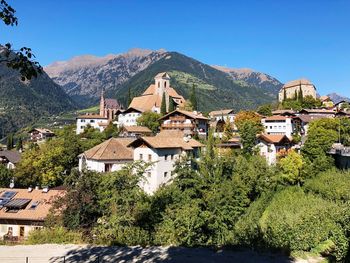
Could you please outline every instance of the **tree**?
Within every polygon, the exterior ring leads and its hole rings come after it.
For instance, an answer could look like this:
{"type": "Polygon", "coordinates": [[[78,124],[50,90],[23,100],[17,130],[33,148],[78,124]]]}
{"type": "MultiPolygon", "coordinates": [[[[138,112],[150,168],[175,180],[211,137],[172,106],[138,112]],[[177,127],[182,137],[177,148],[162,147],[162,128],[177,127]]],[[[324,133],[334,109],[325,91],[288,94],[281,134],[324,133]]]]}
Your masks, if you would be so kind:
{"type": "Polygon", "coordinates": [[[173,99],[170,95],[169,98],[169,112],[171,112],[175,110],[175,104],[173,99]]]}
{"type": "Polygon", "coordinates": [[[307,95],[307,97],[306,95],[304,99],[303,97],[302,103],[302,107],[305,108],[316,108],[321,106],[322,104],[320,100],[318,99],[313,98],[311,95],[307,95]]]}
{"type": "Polygon", "coordinates": [[[129,85],[128,90],[128,98],[127,105],[129,106],[130,105],[132,101],[131,88],[129,85]]]}
{"type": "Polygon", "coordinates": [[[4,165],[0,164],[0,187],[9,187],[9,186],[11,182],[12,177],[13,179],[13,171],[6,168],[4,165]]]}
{"type": "Polygon", "coordinates": [[[297,100],[298,100],[298,94],[296,89],[294,93],[294,98],[292,99],[297,100]]]}
{"type": "Polygon", "coordinates": [[[284,96],[283,97],[283,101],[287,100],[287,95],[285,87],[283,91],[284,96]]]}
{"type": "Polygon", "coordinates": [[[223,135],[222,137],[223,141],[227,141],[231,139],[233,136],[233,130],[231,125],[230,120],[228,117],[225,122],[224,128],[223,135]]]}
{"type": "Polygon", "coordinates": [[[303,92],[301,86],[299,89],[298,97],[298,101],[302,103],[303,101],[303,92]]]}
{"type": "Polygon", "coordinates": [[[197,98],[195,84],[193,84],[191,89],[190,96],[190,100],[193,110],[198,110],[197,98]]]}
{"type": "Polygon", "coordinates": [[[23,149],[23,141],[22,137],[18,137],[16,145],[16,150],[18,151],[23,149]]]}
{"type": "MultiPolygon", "coordinates": [[[[29,79],[33,77],[37,77],[38,73],[42,73],[42,68],[39,64],[31,58],[36,58],[32,52],[31,48],[23,47],[18,50],[12,49],[11,43],[7,43],[4,45],[0,46],[0,64],[6,64],[10,68],[20,71],[22,81],[29,79]]],[[[18,26],[18,19],[15,15],[15,10],[4,0],[0,0],[0,18],[6,25],[13,26],[18,26]]]]}
{"type": "Polygon", "coordinates": [[[281,159],[278,164],[281,170],[281,177],[283,181],[289,184],[293,185],[297,184],[300,185],[304,180],[302,177],[302,170],[304,163],[303,159],[301,155],[292,150],[293,151],[290,151],[286,157],[281,159]]]}
{"type": "Polygon", "coordinates": [[[162,96],[161,106],[160,111],[162,115],[165,115],[167,112],[167,106],[165,92],[164,92],[162,96]]]}
{"type": "Polygon", "coordinates": [[[143,112],[140,117],[137,118],[137,125],[142,126],[148,127],[153,133],[157,133],[159,129],[160,125],[159,119],[161,116],[161,115],[155,112],[147,111],[148,112],[143,112]]]}
{"type": "Polygon", "coordinates": [[[238,129],[240,129],[241,124],[245,121],[251,121],[261,128],[262,130],[263,128],[263,127],[261,123],[261,116],[255,112],[253,111],[241,111],[236,115],[235,119],[235,123],[238,129]]]}
{"type": "Polygon", "coordinates": [[[272,106],[269,104],[265,104],[260,106],[259,107],[257,111],[260,115],[265,116],[272,116],[272,106]]]}
{"type": "Polygon", "coordinates": [[[262,132],[262,126],[260,122],[260,125],[255,122],[251,120],[246,120],[242,122],[241,122],[239,126],[239,132],[243,149],[243,153],[247,155],[251,155],[254,153],[253,150],[256,144],[256,138],[258,134],[262,132]]]}
{"type": "Polygon", "coordinates": [[[112,123],[113,122],[110,122],[103,132],[104,138],[107,139],[114,137],[118,137],[119,133],[119,130],[117,125],[112,123]]]}
{"type": "Polygon", "coordinates": [[[7,149],[9,150],[13,149],[14,144],[13,135],[11,132],[7,137],[7,149]]]}

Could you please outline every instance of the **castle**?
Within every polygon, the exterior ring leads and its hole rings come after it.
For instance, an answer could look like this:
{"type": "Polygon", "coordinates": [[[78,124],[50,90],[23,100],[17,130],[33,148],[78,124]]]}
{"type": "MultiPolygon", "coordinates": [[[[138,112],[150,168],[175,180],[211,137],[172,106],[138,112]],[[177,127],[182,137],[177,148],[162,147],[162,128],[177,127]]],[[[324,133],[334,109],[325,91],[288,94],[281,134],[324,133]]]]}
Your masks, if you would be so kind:
{"type": "Polygon", "coordinates": [[[297,99],[296,94],[298,97],[301,91],[302,93],[302,97],[311,96],[316,99],[316,88],[309,80],[305,79],[300,79],[298,80],[290,81],[283,86],[279,92],[278,99],[279,97],[279,102],[281,102],[286,99],[297,99]]]}

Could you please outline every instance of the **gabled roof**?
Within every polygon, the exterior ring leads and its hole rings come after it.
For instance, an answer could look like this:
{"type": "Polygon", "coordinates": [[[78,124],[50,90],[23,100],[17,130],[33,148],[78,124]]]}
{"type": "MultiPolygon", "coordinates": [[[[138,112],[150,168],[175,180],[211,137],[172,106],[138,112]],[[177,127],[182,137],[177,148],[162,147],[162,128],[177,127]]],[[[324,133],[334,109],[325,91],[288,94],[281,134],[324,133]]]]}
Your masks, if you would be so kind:
{"type": "Polygon", "coordinates": [[[8,191],[16,192],[15,196],[10,200],[17,199],[29,199],[30,201],[25,207],[24,209],[19,209],[17,213],[6,212],[6,209],[2,208],[0,211],[0,219],[25,220],[44,221],[49,212],[50,207],[51,208],[53,200],[57,197],[65,194],[65,190],[50,190],[46,193],[43,193],[42,190],[35,190],[35,189],[28,193],[28,189],[18,189],[4,188],[0,188],[0,196],[8,191]],[[40,202],[35,209],[30,209],[35,202],[40,202]]]}
{"type": "Polygon", "coordinates": [[[145,111],[142,109],[137,108],[130,106],[128,109],[122,112],[124,114],[125,113],[136,112],[141,113],[145,111]]]}
{"type": "Polygon", "coordinates": [[[140,133],[152,133],[152,132],[148,127],[142,126],[123,126],[122,129],[123,130],[127,131],[125,132],[140,133]]]}
{"type": "Polygon", "coordinates": [[[325,118],[324,116],[318,115],[311,115],[305,114],[301,114],[295,117],[292,118],[295,119],[299,119],[303,122],[305,123],[309,123],[314,120],[325,118]]]}
{"type": "Polygon", "coordinates": [[[296,111],[292,110],[276,110],[271,112],[273,113],[271,114],[276,115],[292,115],[296,114],[296,111]]]}
{"type": "Polygon", "coordinates": [[[174,111],[167,114],[160,118],[160,120],[163,120],[167,118],[172,115],[179,113],[184,115],[192,119],[196,119],[209,120],[209,119],[201,114],[200,114],[193,112],[182,110],[180,110],[178,109],[174,111]]]}
{"type": "Polygon", "coordinates": [[[294,80],[286,83],[282,88],[282,89],[287,88],[289,88],[302,85],[306,85],[315,86],[307,79],[296,79],[298,80],[294,80]]]}
{"type": "Polygon", "coordinates": [[[285,135],[274,135],[264,134],[260,134],[258,137],[259,139],[269,143],[276,144],[278,144],[284,141],[288,142],[289,143],[291,142],[289,138],[285,135]]]}
{"type": "Polygon", "coordinates": [[[134,139],[128,138],[110,138],[112,139],[107,140],[100,144],[88,150],[83,153],[86,159],[97,160],[107,160],[111,161],[126,160],[133,160],[133,153],[132,149],[127,147],[134,139]]]}
{"type": "Polygon", "coordinates": [[[264,121],[284,121],[288,118],[287,117],[279,115],[272,115],[274,116],[270,116],[262,119],[266,120],[264,121]]]}
{"type": "Polygon", "coordinates": [[[311,114],[315,113],[320,114],[334,114],[337,112],[333,110],[323,109],[303,109],[298,112],[300,113],[306,113],[311,114]]]}
{"type": "Polygon", "coordinates": [[[224,110],[219,110],[213,111],[209,113],[209,116],[218,116],[232,114],[234,113],[234,110],[232,109],[222,109],[224,110]]]}
{"type": "Polygon", "coordinates": [[[195,148],[203,147],[204,145],[194,139],[184,138],[183,135],[181,137],[181,133],[177,131],[161,131],[157,136],[151,137],[142,137],[129,144],[128,146],[135,148],[136,148],[144,144],[148,145],[151,148],[159,149],[176,148],[180,148],[184,150],[191,150],[195,148]]]}
{"type": "Polygon", "coordinates": [[[155,77],[156,78],[169,78],[169,76],[167,72],[160,72],[162,73],[158,73],[155,77]]]}
{"type": "Polygon", "coordinates": [[[4,157],[10,162],[14,164],[18,163],[21,159],[21,154],[17,151],[1,150],[0,151],[0,160],[3,156],[4,157]]]}
{"type": "Polygon", "coordinates": [[[105,117],[97,114],[87,114],[85,115],[81,115],[76,118],[78,119],[109,119],[105,117]]]}
{"type": "Polygon", "coordinates": [[[51,130],[44,128],[35,128],[29,131],[30,132],[37,131],[44,134],[45,133],[49,133],[54,134],[51,130]]]}

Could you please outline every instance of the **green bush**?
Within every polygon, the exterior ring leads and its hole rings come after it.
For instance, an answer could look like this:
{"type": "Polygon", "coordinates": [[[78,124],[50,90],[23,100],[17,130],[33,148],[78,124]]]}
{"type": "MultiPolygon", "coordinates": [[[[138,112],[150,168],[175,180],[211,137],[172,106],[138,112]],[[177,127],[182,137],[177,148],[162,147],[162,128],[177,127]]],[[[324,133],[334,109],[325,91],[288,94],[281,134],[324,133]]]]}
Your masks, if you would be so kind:
{"type": "Polygon", "coordinates": [[[327,240],[331,240],[335,245],[334,251],[330,252],[338,259],[344,258],[348,247],[348,242],[342,228],[337,222],[341,213],[341,208],[333,202],[327,201],[311,194],[305,194],[301,188],[297,187],[290,187],[276,194],[258,222],[263,234],[263,239],[269,247],[276,248],[281,248],[288,251],[297,250],[309,251],[327,240]]]}
{"type": "Polygon", "coordinates": [[[326,199],[337,201],[350,201],[350,171],[346,172],[333,169],[328,171],[327,171],[320,174],[314,178],[306,181],[304,187],[305,191],[314,193],[326,199]]]}
{"type": "Polygon", "coordinates": [[[65,228],[61,227],[57,227],[55,228],[44,228],[36,230],[31,231],[26,242],[26,244],[45,244],[49,243],[58,244],[79,244],[83,243],[83,238],[82,233],[73,231],[66,230],[65,228]]]}

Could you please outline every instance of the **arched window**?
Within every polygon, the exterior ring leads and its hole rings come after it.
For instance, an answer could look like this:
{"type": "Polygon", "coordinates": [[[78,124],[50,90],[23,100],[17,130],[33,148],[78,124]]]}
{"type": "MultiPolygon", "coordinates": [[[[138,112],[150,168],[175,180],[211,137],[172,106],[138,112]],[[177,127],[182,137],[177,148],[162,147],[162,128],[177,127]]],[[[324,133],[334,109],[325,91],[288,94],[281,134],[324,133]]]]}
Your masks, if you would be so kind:
{"type": "Polygon", "coordinates": [[[166,86],[167,82],[164,82],[164,86],[166,89],[166,86]]]}

